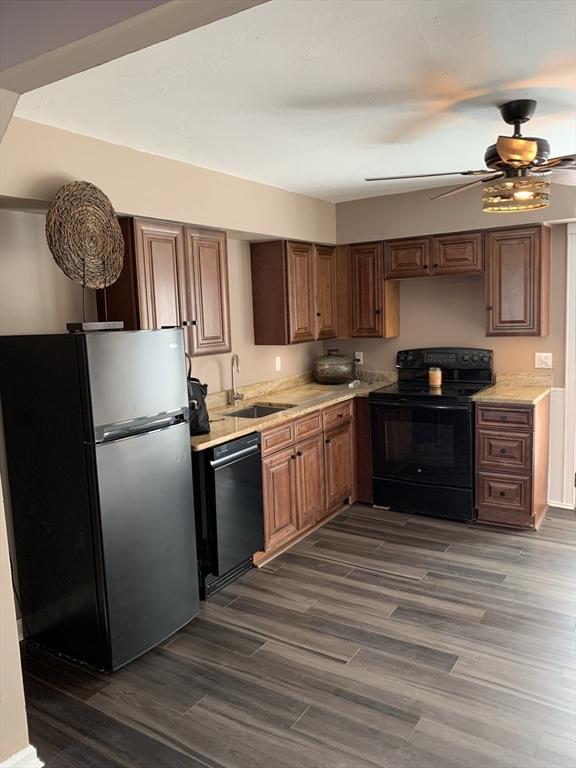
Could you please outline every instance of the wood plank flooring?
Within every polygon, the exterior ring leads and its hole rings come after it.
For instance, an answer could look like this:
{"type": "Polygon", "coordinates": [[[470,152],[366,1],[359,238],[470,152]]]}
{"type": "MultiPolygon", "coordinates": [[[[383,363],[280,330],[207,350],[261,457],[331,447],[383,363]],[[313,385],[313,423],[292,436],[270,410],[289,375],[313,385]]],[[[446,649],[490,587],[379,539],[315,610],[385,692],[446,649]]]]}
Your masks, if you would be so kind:
{"type": "Polygon", "coordinates": [[[575,743],[574,630],[575,626],[574,555],[576,520],[573,511],[550,510],[539,534],[443,522],[354,505],[263,569],[251,571],[202,606],[200,617],[158,648],[114,674],[104,675],[79,669],[34,651],[23,658],[31,739],[48,768],[375,768],[561,768],[574,765],[575,743]]]}

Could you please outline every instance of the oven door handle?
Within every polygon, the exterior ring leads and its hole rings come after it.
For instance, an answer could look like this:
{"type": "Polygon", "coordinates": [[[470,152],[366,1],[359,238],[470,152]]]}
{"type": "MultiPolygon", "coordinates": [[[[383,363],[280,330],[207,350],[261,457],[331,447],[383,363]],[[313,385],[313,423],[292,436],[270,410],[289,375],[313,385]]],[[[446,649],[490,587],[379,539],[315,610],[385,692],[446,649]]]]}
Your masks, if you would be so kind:
{"type": "Polygon", "coordinates": [[[422,409],[470,411],[471,409],[471,404],[439,404],[421,403],[408,400],[398,400],[387,402],[377,401],[371,401],[370,405],[380,408],[408,408],[413,409],[417,408],[422,409]]]}

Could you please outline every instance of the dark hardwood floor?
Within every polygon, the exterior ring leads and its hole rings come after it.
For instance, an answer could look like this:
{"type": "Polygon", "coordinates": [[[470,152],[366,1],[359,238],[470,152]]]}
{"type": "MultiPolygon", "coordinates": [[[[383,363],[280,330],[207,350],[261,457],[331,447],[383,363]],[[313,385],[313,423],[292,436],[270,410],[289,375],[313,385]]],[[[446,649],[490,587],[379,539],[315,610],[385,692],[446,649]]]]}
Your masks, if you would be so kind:
{"type": "Polygon", "coordinates": [[[200,617],[157,649],[111,676],[84,671],[34,652],[24,659],[31,741],[49,768],[195,768],[203,765],[212,768],[416,768],[560,768],[574,765],[575,728],[574,639],[574,550],[576,523],[573,511],[550,510],[539,534],[470,526],[375,510],[357,504],[262,569],[251,571],[202,607],[200,617]]]}

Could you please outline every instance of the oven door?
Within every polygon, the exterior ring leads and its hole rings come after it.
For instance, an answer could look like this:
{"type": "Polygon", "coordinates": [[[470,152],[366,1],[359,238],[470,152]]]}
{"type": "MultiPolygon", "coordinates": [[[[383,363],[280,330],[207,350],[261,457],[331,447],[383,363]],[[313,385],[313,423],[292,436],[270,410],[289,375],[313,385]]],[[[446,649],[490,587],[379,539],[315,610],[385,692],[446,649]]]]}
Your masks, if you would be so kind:
{"type": "Polygon", "coordinates": [[[373,458],[373,473],[375,478],[385,478],[413,483],[464,488],[473,488],[473,476],[472,406],[468,404],[452,405],[394,402],[372,402],[371,407],[373,458]]]}

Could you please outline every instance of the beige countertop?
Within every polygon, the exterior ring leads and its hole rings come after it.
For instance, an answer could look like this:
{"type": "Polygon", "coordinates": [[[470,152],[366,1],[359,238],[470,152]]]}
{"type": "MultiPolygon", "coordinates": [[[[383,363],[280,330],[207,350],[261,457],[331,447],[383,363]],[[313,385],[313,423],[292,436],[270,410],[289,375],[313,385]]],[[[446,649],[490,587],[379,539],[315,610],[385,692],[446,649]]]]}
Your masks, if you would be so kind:
{"type": "Polygon", "coordinates": [[[191,437],[191,449],[197,451],[206,449],[253,432],[260,432],[311,412],[360,396],[367,396],[371,391],[386,386],[388,382],[379,381],[372,383],[362,382],[358,387],[350,388],[346,385],[326,385],[311,383],[296,387],[241,401],[236,405],[210,409],[211,432],[209,434],[191,437]],[[289,404],[293,406],[287,409],[263,418],[253,419],[230,416],[229,413],[249,406],[257,403],[280,405],[289,404]]]}
{"type": "Polygon", "coordinates": [[[523,385],[515,383],[498,383],[493,386],[473,396],[473,400],[481,403],[485,402],[534,405],[540,400],[548,395],[551,388],[547,386],[523,385]]]}

